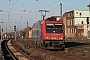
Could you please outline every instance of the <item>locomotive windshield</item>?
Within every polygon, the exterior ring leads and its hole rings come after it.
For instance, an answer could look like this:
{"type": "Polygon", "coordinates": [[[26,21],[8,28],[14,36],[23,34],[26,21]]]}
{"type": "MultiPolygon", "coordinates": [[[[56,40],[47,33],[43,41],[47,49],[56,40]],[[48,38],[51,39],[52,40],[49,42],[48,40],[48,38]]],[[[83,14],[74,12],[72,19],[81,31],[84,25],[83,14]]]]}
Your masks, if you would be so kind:
{"type": "Polygon", "coordinates": [[[62,24],[46,24],[46,33],[62,33],[62,24]]]}

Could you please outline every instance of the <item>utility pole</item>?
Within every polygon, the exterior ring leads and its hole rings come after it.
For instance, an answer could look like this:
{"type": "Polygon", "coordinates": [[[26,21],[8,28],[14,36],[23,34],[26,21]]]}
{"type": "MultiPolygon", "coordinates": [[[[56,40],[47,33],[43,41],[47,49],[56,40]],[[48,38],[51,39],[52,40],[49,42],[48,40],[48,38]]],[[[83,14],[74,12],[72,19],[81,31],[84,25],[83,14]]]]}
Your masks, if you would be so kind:
{"type": "Polygon", "coordinates": [[[90,4],[86,6],[89,7],[89,12],[90,10],[90,4]]]}
{"type": "Polygon", "coordinates": [[[60,16],[62,16],[62,3],[60,3],[60,16]]]}
{"type": "Polygon", "coordinates": [[[6,28],[5,39],[7,39],[7,25],[6,23],[6,28]]]}
{"type": "Polygon", "coordinates": [[[27,28],[28,26],[28,19],[27,21],[27,28]]]}
{"type": "Polygon", "coordinates": [[[14,25],[15,37],[15,41],[16,39],[16,25],[14,25]]]}
{"type": "MultiPolygon", "coordinates": [[[[89,21],[90,17],[89,15],[86,19],[87,23],[87,38],[89,38],[90,37],[89,33],[90,35],[90,26],[89,21]]],[[[89,14],[90,12],[90,4],[86,6],[89,7],[89,14]]]]}
{"type": "Polygon", "coordinates": [[[2,23],[3,23],[5,22],[0,22],[1,27],[0,31],[1,29],[1,41],[2,39],[2,23]]]}
{"type": "Polygon", "coordinates": [[[22,13],[21,15],[21,31],[22,29],[22,13]]]}

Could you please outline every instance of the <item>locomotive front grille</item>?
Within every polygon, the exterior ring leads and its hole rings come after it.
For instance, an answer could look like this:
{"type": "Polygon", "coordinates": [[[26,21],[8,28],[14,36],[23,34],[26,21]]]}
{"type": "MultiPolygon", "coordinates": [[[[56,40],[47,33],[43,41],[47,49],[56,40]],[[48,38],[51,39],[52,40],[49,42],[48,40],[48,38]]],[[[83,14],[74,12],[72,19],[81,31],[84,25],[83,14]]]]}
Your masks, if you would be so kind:
{"type": "Polygon", "coordinates": [[[61,46],[59,45],[64,44],[64,41],[45,41],[45,45],[46,44],[50,46],[61,46]]]}

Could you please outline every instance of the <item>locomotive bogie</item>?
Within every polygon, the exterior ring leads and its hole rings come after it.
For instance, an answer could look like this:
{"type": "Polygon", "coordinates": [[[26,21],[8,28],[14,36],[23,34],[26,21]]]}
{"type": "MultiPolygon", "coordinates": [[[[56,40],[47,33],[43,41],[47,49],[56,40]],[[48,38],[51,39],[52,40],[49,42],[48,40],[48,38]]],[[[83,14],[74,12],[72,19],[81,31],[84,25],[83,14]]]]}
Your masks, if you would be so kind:
{"type": "Polygon", "coordinates": [[[60,49],[64,47],[65,47],[64,41],[60,40],[58,41],[44,41],[44,47],[47,49],[60,49]]]}

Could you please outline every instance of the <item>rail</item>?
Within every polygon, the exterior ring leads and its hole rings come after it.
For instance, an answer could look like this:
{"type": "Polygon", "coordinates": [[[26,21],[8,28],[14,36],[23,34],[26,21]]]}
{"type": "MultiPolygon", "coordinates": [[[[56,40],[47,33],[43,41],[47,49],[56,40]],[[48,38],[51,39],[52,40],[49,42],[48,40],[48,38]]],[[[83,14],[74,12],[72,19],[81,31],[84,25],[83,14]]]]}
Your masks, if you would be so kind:
{"type": "Polygon", "coordinates": [[[19,45],[15,44],[15,42],[14,43],[11,41],[11,44],[16,50],[18,50],[20,53],[24,54],[28,58],[32,60],[37,60],[28,54],[29,53],[22,48],[19,45]],[[17,45],[17,46],[16,45],[17,45]],[[18,48],[19,47],[19,48],[18,48]]]}
{"type": "Polygon", "coordinates": [[[1,47],[3,51],[4,59],[7,60],[17,60],[19,59],[15,57],[15,56],[10,50],[7,45],[8,40],[4,40],[1,45],[1,47]]]}

